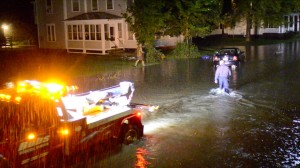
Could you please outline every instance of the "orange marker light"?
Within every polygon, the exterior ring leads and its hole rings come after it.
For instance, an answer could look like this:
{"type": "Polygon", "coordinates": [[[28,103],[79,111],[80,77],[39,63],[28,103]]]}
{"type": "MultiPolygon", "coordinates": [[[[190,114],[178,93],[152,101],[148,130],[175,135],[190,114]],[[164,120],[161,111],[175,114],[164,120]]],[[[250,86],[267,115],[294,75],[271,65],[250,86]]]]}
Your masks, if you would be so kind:
{"type": "Polygon", "coordinates": [[[34,140],[36,137],[35,133],[29,133],[27,136],[27,140],[34,140]]]}
{"type": "Polygon", "coordinates": [[[69,135],[70,132],[69,129],[65,128],[63,128],[59,131],[61,135],[65,136],[69,135]]]}

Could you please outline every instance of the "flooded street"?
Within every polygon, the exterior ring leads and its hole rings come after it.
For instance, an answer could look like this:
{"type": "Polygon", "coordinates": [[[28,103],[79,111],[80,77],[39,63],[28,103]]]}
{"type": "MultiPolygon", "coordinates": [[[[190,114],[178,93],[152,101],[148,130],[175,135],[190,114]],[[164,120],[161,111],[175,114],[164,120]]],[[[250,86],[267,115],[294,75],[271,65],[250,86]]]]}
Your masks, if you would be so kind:
{"type": "Polygon", "coordinates": [[[120,151],[100,160],[93,158],[86,162],[87,167],[116,167],[120,168],[141,167],[294,167],[300,164],[300,97],[300,64],[299,60],[300,54],[300,41],[291,43],[265,46],[247,47],[239,46],[246,54],[246,60],[238,69],[234,70],[230,83],[231,95],[213,93],[218,86],[213,82],[214,70],[211,63],[200,59],[180,60],[168,60],[162,64],[130,69],[130,72],[120,72],[115,80],[116,84],[120,80],[129,80],[135,83],[136,90],[133,102],[159,105],[160,109],[156,113],[145,112],[143,116],[144,130],[144,137],[138,143],[123,147],[120,151]]]}
{"type": "MultiPolygon", "coordinates": [[[[142,67],[126,67],[121,70],[100,74],[93,76],[74,77],[71,82],[76,85],[83,91],[95,90],[118,84],[121,81],[132,81],[135,85],[135,90],[132,102],[154,105],[161,107],[155,112],[144,111],[142,115],[144,127],[144,137],[139,141],[130,145],[124,145],[114,148],[105,145],[94,147],[91,152],[83,153],[78,157],[73,159],[70,167],[75,168],[175,168],[180,167],[184,168],[217,167],[300,167],[300,55],[300,41],[294,41],[289,43],[260,46],[238,46],[246,55],[246,60],[237,69],[233,70],[230,80],[230,95],[216,92],[218,85],[214,83],[214,69],[211,61],[200,59],[191,59],[167,60],[161,64],[149,65],[142,67]]],[[[47,78],[46,72],[53,69],[59,74],[66,76],[65,72],[76,70],[80,72],[80,66],[101,71],[92,66],[90,62],[97,62],[99,57],[88,57],[89,61],[83,56],[73,65],[73,57],[66,58],[58,55],[59,60],[65,59],[68,65],[56,64],[53,57],[42,57],[49,61],[43,66],[41,57],[31,62],[26,58],[16,61],[12,58],[1,65],[2,71],[1,81],[5,81],[15,74],[21,76],[25,74],[35,76],[35,70],[29,73],[25,70],[37,69],[36,75],[47,78]],[[85,60],[85,65],[80,61],[85,60]],[[16,62],[13,66],[10,62],[16,62]],[[15,73],[16,68],[19,72],[15,73]]]]}

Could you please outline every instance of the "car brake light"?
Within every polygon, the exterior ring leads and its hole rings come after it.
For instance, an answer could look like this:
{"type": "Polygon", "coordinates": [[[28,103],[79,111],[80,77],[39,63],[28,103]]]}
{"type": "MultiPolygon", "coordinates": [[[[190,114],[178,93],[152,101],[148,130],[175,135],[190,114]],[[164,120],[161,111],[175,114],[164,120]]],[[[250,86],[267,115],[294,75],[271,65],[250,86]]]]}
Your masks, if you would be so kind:
{"type": "Polygon", "coordinates": [[[234,55],[233,60],[236,61],[238,60],[236,55],[235,57],[234,55]]]}

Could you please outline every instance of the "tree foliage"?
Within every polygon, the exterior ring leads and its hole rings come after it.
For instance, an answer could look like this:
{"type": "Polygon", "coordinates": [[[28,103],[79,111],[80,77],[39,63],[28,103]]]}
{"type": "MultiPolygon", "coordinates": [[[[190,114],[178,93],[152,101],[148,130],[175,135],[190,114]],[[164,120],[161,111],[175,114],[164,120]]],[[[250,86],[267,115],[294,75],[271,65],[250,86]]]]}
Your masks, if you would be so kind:
{"type": "Polygon", "coordinates": [[[127,22],[131,25],[132,29],[135,34],[138,43],[151,43],[155,40],[155,36],[168,35],[174,36],[183,35],[188,39],[195,36],[205,36],[209,34],[218,22],[219,14],[219,0],[162,0],[158,1],[148,0],[139,0],[134,2],[132,6],[128,8],[127,13],[124,14],[127,22]]]}
{"type": "Polygon", "coordinates": [[[282,25],[283,19],[283,15],[290,14],[288,13],[299,11],[299,4],[298,0],[275,0],[277,1],[271,0],[234,0],[232,5],[233,11],[233,13],[231,13],[231,19],[234,23],[239,22],[243,19],[247,20],[246,21],[246,38],[248,42],[250,39],[250,31],[251,27],[257,28],[258,27],[262,26],[262,24],[265,26],[271,25],[273,26],[277,26],[282,25]]]}
{"type": "Polygon", "coordinates": [[[173,35],[177,35],[181,34],[188,39],[192,37],[198,36],[202,37],[206,36],[211,33],[212,30],[219,21],[219,4],[217,0],[175,0],[168,3],[168,6],[167,6],[170,16],[166,22],[167,27],[166,28],[165,34],[173,35]]]}

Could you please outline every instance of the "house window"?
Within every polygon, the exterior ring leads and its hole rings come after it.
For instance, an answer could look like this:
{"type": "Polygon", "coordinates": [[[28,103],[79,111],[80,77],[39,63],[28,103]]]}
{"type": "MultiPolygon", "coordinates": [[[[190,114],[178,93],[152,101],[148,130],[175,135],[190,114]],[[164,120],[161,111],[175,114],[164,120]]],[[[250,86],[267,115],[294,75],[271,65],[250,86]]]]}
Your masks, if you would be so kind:
{"type": "Polygon", "coordinates": [[[113,0],[106,0],[107,4],[107,9],[113,9],[113,0]]]}
{"type": "Polygon", "coordinates": [[[98,0],[92,0],[91,4],[92,2],[92,11],[97,11],[98,9],[98,0]]]}
{"type": "Polygon", "coordinates": [[[90,25],[85,25],[85,40],[101,40],[101,25],[99,24],[96,25],[92,24],[90,25]]]}
{"type": "Polygon", "coordinates": [[[53,5],[52,0],[46,0],[46,10],[47,14],[52,14],[53,12],[53,5]]]}
{"type": "Polygon", "coordinates": [[[83,30],[82,25],[78,25],[78,38],[79,40],[83,40],[83,30]]]}
{"type": "Polygon", "coordinates": [[[79,12],[80,11],[80,7],[79,0],[72,0],[72,11],[75,12],[79,12]]]}
{"type": "Polygon", "coordinates": [[[90,40],[95,40],[95,25],[90,25],[90,40]]]}
{"type": "Polygon", "coordinates": [[[120,23],[118,23],[118,36],[119,38],[123,38],[122,35],[122,24],[120,23]]]}
{"type": "Polygon", "coordinates": [[[96,40],[101,40],[101,25],[96,25],[96,40]]]}
{"type": "Polygon", "coordinates": [[[47,41],[50,42],[55,42],[56,40],[55,29],[55,25],[53,24],[48,24],[47,27],[47,41]]]}
{"type": "Polygon", "coordinates": [[[110,40],[109,33],[109,26],[110,25],[106,24],[104,25],[105,39],[106,40],[110,40]]]}
{"type": "Polygon", "coordinates": [[[133,40],[133,33],[132,29],[130,25],[128,25],[128,40],[133,40]]]}
{"type": "Polygon", "coordinates": [[[294,17],[290,16],[289,25],[289,27],[293,27],[293,18],[294,17]]]}
{"type": "Polygon", "coordinates": [[[68,39],[71,40],[82,40],[83,38],[83,32],[82,25],[68,25],[68,39]]]}
{"type": "Polygon", "coordinates": [[[288,22],[288,16],[284,16],[284,27],[287,28],[288,28],[288,24],[289,20],[288,22]]]}

